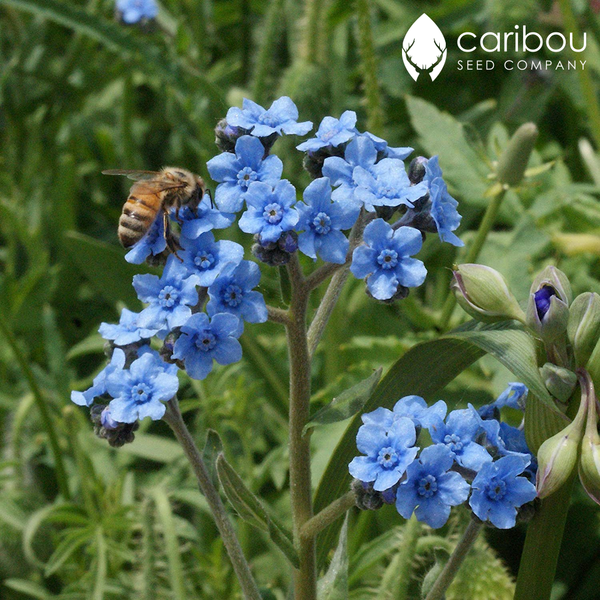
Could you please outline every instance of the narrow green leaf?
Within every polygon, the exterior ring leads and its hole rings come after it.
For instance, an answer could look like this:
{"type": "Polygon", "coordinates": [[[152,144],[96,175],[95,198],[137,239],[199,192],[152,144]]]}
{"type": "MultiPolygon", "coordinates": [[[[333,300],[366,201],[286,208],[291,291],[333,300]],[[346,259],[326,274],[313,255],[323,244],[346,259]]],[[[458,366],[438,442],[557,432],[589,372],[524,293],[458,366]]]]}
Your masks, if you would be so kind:
{"type": "Polygon", "coordinates": [[[74,529],[68,532],[57,546],[54,552],[46,564],[44,571],[45,576],[48,577],[54,573],[80,548],[89,542],[94,536],[94,531],[88,527],[74,529]]]}
{"type": "Polygon", "coordinates": [[[286,267],[279,267],[278,270],[279,279],[281,296],[282,300],[285,304],[289,306],[291,299],[291,283],[289,277],[288,272],[286,267]]]}
{"type": "Polygon", "coordinates": [[[379,561],[381,561],[399,547],[400,542],[402,535],[403,526],[398,526],[389,530],[367,543],[361,544],[360,548],[352,558],[350,565],[349,585],[351,586],[359,581],[365,573],[371,571],[379,561]]]}
{"type": "Polygon", "coordinates": [[[381,377],[382,371],[382,367],[367,378],[343,392],[337,397],[333,399],[331,403],[320,410],[314,415],[304,429],[304,434],[310,428],[320,425],[324,425],[338,422],[351,417],[361,410],[374,391],[381,377]]]}
{"type": "Polygon", "coordinates": [[[162,463],[169,463],[182,456],[183,456],[183,451],[180,445],[176,442],[164,437],[152,434],[136,433],[135,439],[133,443],[127,444],[120,449],[124,452],[138,457],[162,463]]]}
{"type": "Polygon", "coordinates": [[[29,580],[15,579],[8,579],[3,582],[3,585],[13,590],[21,593],[32,599],[41,600],[48,600],[54,597],[44,588],[40,585],[29,580]]]}
{"type": "Polygon", "coordinates": [[[161,488],[157,488],[153,490],[153,496],[159,520],[162,526],[165,548],[169,569],[169,579],[173,596],[177,600],[185,600],[187,597],[184,580],[183,568],[178,540],[176,535],[175,524],[170,503],[166,492],[161,488]]]}
{"type": "Polygon", "coordinates": [[[283,553],[294,567],[299,568],[299,558],[293,546],[291,534],[275,519],[269,515],[259,499],[247,488],[243,481],[221,453],[217,458],[216,463],[219,480],[228,499],[241,518],[258,529],[269,533],[270,538],[283,553]]]}
{"type": "Polygon", "coordinates": [[[223,452],[223,443],[218,433],[212,429],[208,429],[204,448],[202,454],[213,484],[217,487],[219,480],[216,467],[217,456],[223,452]]]}
{"type": "Polygon", "coordinates": [[[565,428],[568,424],[569,420],[566,416],[551,409],[534,394],[530,392],[527,398],[525,413],[525,420],[526,424],[534,423],[534,426],[525,426],[526,443],[530,449],[535,455],[543,442],[565,428]]]}
{"type": "Polygon", "coordinates": [[[348,520],[348,514],[346,514],[340,533],[338,545],[327,572],[319,582],[318,587],[318,594],[319,600],[346,600],[348,597],[348,563],[347,542],[348,520]]]}
{"type": "Polygon", "coordinates": [[[107,570],[107,546],[102,529],[98,527],[96,534],[96,573],[93,592],[92,595],[92,600],[103,600],[106,586],[107,570]]]}

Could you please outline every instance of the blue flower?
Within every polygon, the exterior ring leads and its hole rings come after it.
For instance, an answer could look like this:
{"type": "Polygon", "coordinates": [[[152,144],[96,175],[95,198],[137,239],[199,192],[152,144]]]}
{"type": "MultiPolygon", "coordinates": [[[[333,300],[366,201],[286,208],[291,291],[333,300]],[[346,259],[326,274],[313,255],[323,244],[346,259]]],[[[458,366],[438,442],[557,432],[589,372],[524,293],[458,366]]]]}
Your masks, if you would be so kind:
{"type": "Polygon", "coordinates": [[[395,405],[393,409],[394,418],[405,417],[411,418],[417,427],[423,427],[429,429],[439,419],[444,419],[446,415],[447,409],[446,403],[441,400],[429,407],[423,398],[415,395],[410,395],[400,399],[395,405]]]}
{"type": "Polygon", "coordinates": [[[329,177],[333,186],[342,186],[342,190],[334,192],[334,199],[336,199],[336,194],[344,199],[348,196],[349,192],[353,192],[357,185],[353,177],[354,168],[359,166],[368,171],[373,168],[377,160],[377,151],[371,139],[364,136],[356,136],[346,147],[344,153],[344,158],[336,156],[326,158],[323,164],[322,172],[324,176],[329,177]]]}
{"type": "Polygon", "coordinates": [[[126,358],[123,350],[116,348],[113,352],[110,362],[93,380],[93,385],[87,390],[83,392],[75,391],[71,391],[71,401],[80,406],[91,406],[95,398],[99,397],[107,393],[106,382],[107,378],[111,373],[124,367],[126,358]]]}
{"type": "Polygon", "coordinates": [[[99,328],[99,332],[104,339],[112,340],[116,346],[124,346],[138,342],[142,340],[148,339],[157,334],[158,329],[150,329],[140,328],[137,323],[139,314],[124,308],[121,313],[119,324],[102,323],[99,328]]]}
{"type": "Polygon", "coordinates": [[[395,148],[389,147],[387,143],[384,139],[380,138],[369,132],[366,132],[357,136],[358,137],[366,137],[373,143],[377,153],[381,155],[382,158],[391,158],[404,160],[412,153],[414,149],[410,147],[397,147],[395,148]]]}
{"type": "Polygon", "coordinates": [[[253,290],[259,283],[261,274],[258,265],[250,261],[243,261],[238,265],[229,263],[210,287],[208,291],[210,299],[207,305],[207,311],[210,316],[220,313],[231,313],[240,319],[239,327],[241,333],[242,325],[241,320],[252,323],[261,323],[267,321],[267,311],[265,302],[261,293],[253,290]]]}
{"type": "Polygon", "coordinates": [[[311,122],[298,123],[298,109],[289,97],[284,96],[273,102],[268,110],[248,99],[243,99],[243,108],[232,107],[228,111],[226,118],[228,125],[249,130],[254,137],[267,137],[275,133],[284,134],[305,135],[313,127],[311,122]]]}
{"type": "Polygon", "coordinates": [[[115,399],[109,403],[110,415],[115,422],[124,423],[131,423],[148,416],[155,420],[161,419],[165,412],[165,407],[164,403],[174,397],[180,385],[177,376],[173,371],[173,365],[167,365],[154,352],[147,352],[133,362],[129,369],[121,369],[113,371],[107,378],[106,384],[108,393],[115,399]]]}
{"type": "Polygon", "coordinates": [[[112,430],[116,429],[119,425],[119,423],[115,421],[112,417],[110,411],[110,409],[107,405],[102,411],[100,418],[100,422],[103,428],[108,430],[112,430]]]}
{"type": "Polygon", "coordinates": [[[356,134],[355,128],[357,117],[355,111],[345,111],[339,119],[329,116],[324,117],[316,133],[316,137],[308,140],[297,146],[297,150],[314,152],[322,148],[330,146],[335,147],[345,143],[352,139],[356,134]]]}
{"type": "Polygon", "coordinates": [[[483,521],[490,521],[496,528],[505,529],[514,527],[516,522],[517,508],[536,499],[536,488],[526,477],[519,477],[529,464],[529,460],[521,456],[513,455],[504,457],[496,461],[484,464],[472,483],[473,490],[469,503],[476,516],[483,521]]]}
{"type": "Polygon", "coordinates": [[[238,318],[232,314],[224,313],[215,314],[210,321],[206,313],[196,313],[181,328],[181,335],[174,344],[173,358],[184,360],[186,372],[194,379],[205,379],[212,369],[213,359],[222,366],[239,361],[242,356],[242,347],[237,339],[240,335],[238,318]]]}
{"type": "Polygon", "coordinates": [[[130,24],[136,23],[143,19],[152,19],[156,17],[158,13],[158,9],[155,0],[117,0],[116,5],[116,9],[120,12],[124,22],[130,24]]]}
{"type": "Polygon", "coordinates": [[[223,229],[228,227],[235,221],[236,214],[223,212],[213,207],[208,192],[202,199],[196,210],[192,211],[188,206],[183,207],[175,217],[175,209],[173,209],[171,215],[181,226],[181,232],[182,236],[192,239],[196,238],[203,233],[216,229],[223,229]]]}
{"type": "Polygon", "coordinates": [[[201,286],[206,287],[212,285],[226,264],[231,263],[238,265],[242,260],[244,251],[243,247],[235,242],[227,240],[216,241],[212,232],[206,232],[193,239],[182,237],[180,242],[184,250],[179,253],[185,267],[192,273],[197,275],[201,286]]]}
{"type": "Polygon", "coordinates": [[[150,304],[138,316],[138,327],[159,330],[171,329],[183,325],[191,315],[191,307],[199,302],[196,286],[200,284],[199,277],[195,275],[190,275],[188,270],[181,264],[175,256],[171,254],[160,279],[154,275],[147,274],[134,276],[133,285],[140,300],[150,304]]]}
{"type": "Polygon", "coordinates": [[[142,264],[146,259],[150,255],[156,256],[163,252],[167,246],[166,236],[165,238],[163,211],[161,209],[158,213],[154,222],[144,237],[134,244],[125,256],[126,261],[133,264],[142,264]]]}
{"type": "Polygon", "coordinates": [[[271,155],[263,159],[265,148],[258,138],[250,136],[242,136],[237,140],[235,148],[235,155],[229,152],[224,152],[208,161],[207,168],[212,179],[220,183],[216,190],[215,199],[220,209],[229,212],[236,212],[242,209],[244,198],[250,184],[255,181],[261,181],[273,186],[280,180],[283,168],[283,163],[277,156],[271,155]]]}
{"type": "Polygon", "coordinates": [[[250,185],[246,194],[247,211],[243,213],[239,221],[239,228],[246,233],[260,234],[261,242],[276,242],[283,232],[292,230],[298,221],[300,215],[292,206],[296,200],[296,192],[294,187],[288,180],[282,180],[273,188],[268,184],[260,182],[255,182],[250,185]]]}
{"type": "Polygon", "coordinates": [[[482,431],[480,419],[474,409],[453,410],[448,416],[445,423],[440,419],[429,428],[430,434],[434,443],[446,444],[452,452],[457,463],[466,468],[479,471],[483,464],[492,460],[492,458],[485,448],[475,441],[482,431]]]}
{"type": "Polygon", "coordinates": [[[308,256],[316,260],[317,254],[324,260],[331,263],[344,264],[350,243],[341,230],[351,229],[357,219],[361,208],[358,204],[331,202],[331,188],[328,178],[321,178],[313,181],[304,191],[304,202],[296,205],[300,215],[296,230],[304,232],[299,235],[298,241],[300,250],[308,256]]]}
{"type": "Polygon", "coordinates": [[[462,218],[456,209],[458,202],[448,193],[447,186],[442,177],[442,173],[437,155],[427,161],[424,182],[428,185],[431,203],[430,212],[435,222],[440,240],[459,247],[465,244],[452,232],[459,227],[462,218]]]}
{"type": "Polygon", "coordinates": [[[507,387],[499,396],[494,403],[499,409],[507,406],[521,411],[525,411],[525,404],[528,393],[528,388],[524,384],[517,382],[509,382],[507,387]]]}
{"type": "Polygon", "coordinates": [[[382,219],[376,219],[367,225],[364,232],[364,240],[366,244],[354,249],[351,271],[358,279],[368,277],[367,286],[374,298],[381,300],[391,299],[397,293],[399,285],[407,288],[422,285],[427,273],[426,268],[420,260],[409,257],[419,252],[422,246],[422,236],[418,230],[410,227],[401,227],[394,232],[391,226],[382,219]]]}
{"type": "Polygon", "coordinates": [[[413,208],[413,202],[424,196],[428,190],[426,184],[422,182],[412,186],[404,167],[404,163],[400,159],[384,158],[368,170],[360,166],[355,167],[353,171],[353,179],[356,186],[354,193],[355,197],[362,202],[368,211],[373,211],[375,206],[385,206],[396,207],[402,204],[413,208]]]}
{"type": "Polygon", "coordinates": [[[392,423],[389,429],[381,426],[366,424],[359,429],[357,436],[357,446],[359,451],[367,456],[355,457],[349,465],[350,474],[357,479],[364,482],[373,482],[373,488],[377,491],[385,491],[400,481],[408,466],[415,459],[418,449],[414,446],[416,439],[416,433],[414,423],[409,418],[400,418],[392,423]]]}
{"type": "Polygon", "coordinates": [[[444,444],[437,444],[423,449],[418,460],[408,465],[407,470],[407,479],[398,486],[396,497],[396,507],[401,516],[408,519],[414,511],[418,520],[426,523],[433,528],[440,528],[447,522],[451,507],[459,505],[467,500],[470,490],[469,484],[457,472],[448,472],[454,462],[453,454],[444,444]]]}

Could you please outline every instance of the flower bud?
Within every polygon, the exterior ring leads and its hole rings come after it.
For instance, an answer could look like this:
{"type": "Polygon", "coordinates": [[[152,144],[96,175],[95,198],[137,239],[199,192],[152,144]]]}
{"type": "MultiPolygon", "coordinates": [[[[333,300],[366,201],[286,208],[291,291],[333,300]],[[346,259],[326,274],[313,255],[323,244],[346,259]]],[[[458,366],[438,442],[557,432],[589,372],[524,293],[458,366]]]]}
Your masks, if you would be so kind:
{"type": "Polygon", "coordinates": [[[244,135],[249,134],[249,130],[239,127],[232,126],[227,123],[226,119],[221,119],[215,128],[215,142],[218,148],[222,152],[227,152],[234,153],[237,140],[244,135]]]}
{"type": "Polygon", "coordinates": [[[514,133],[499,160],[497,171],[499,181],[510,186],[517,186],[521,181],[524,175],[538,135],[538,129],[534,123],[525,123],[514,133]]]}
{"type": "Polygon", "coordinates": [[[579,467],[579,477],[584,488],[591,499],[600,505],[600,438],[597,427],[598,418],[597,407],[597,400],[595,394],[593,382],[587,372],[582,372],[582,396],[587,396],[587,417],[586,430],[582,442],[579,467]]]}
{"type": "Polygon", "coordinates": [[[478,320],[491,322],[514,319],[524,322],[525,316],[516,299],[509,289],[506,281],[500,273],[489,267],[477,264],[464,264],[456,267],[451,287],[461,307],[469,314],[478,320]]]}
{"type": "Polygon", "coordinates": [[[578,450],[583,434],[587,405],[586,397],[582,395],[580,405],[575,419],[560,432],[544,441],[537,453],[538,467],[536,482],[537,493],[540,498],[548,497],[564,485],[569,478],[577,462],[578,450]]]}
{"type": "Polygon", "coordinates": [[[426,168],[428,161],[428,159],[422,156],[418,156],[412,160],[409,166],[408,171],[408,176],[411,184],[416,185],[422,181],[426,173],[426,168]]]}
{"type": "Polygon", "coordinates": [[[577,366],[585,367],[600,337],[600,296],[595,293],[588,292],[577,296],[570,307],[570,311],[567,331],[569,340],[573,349],[577,366]]]}
{"type": "Polygon", "coordinates": [[[577,383],[577,378],[576,374],[568,369],[561,367],[551,363],[546,363],[540,370],[540,374],[547,389],[553,397],[561,402],[566,403],[572,395],[577,383]]]}
{"type": "Polygon", "coordinates": [[[554,342],[566,333],[569,317],[569,305],[572,300],[572,294],[570,284],[566,276],[555,267],[550,266],[536,277],[531,288],[530,296],[527,311],[527,325],[547,343],[554,342]]]}

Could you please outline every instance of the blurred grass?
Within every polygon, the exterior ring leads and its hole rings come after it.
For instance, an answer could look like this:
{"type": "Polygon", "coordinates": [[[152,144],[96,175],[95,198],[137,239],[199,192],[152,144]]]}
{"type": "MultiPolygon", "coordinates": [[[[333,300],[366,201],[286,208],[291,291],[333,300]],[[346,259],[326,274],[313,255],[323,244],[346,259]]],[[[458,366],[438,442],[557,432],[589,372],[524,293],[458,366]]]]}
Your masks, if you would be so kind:
{"type": "MultiPolygon", "coordinates": [[[[130,282],[135,269],[123,261],[115,227],[126,192],[126,183],[99,175],[107,167],[156,169],[165,164],[183,165],[207,177],[205,162],[215,154],[213,126],[244,95],[268,104],[280,94],[291,94],[305,120],[356,109],[361,130],[375,122],[391,145],[411,145],[420,153],[437,155],[464,217],[460,233],[468,243],[485,207],[489,174],[515,127],[531,119],[540,126],[540,139],[530,166],[554,165],[510,191],[480,259],[504,272],[521,300],[527,296],[529,276],[542,264],[555,263],[571,277],[576,294],[589,289],[600,292],[597,241],[600,227],[598,156],[585,140],[592,138],[584,97],[575,72],[457,71],[456,37],[463,31],[503,30],[517,22],[544,32],[562,28],[561,18],[548,1],[452,0],[419,3],[387,0],[307,2],[309,19],[293,0],[164,0],[157,24],[141,30],[114,22],[112,0],[0,0],[0,314],[11,335],[0,335],[0,574],[2,598],[173,598],[233,598],[240,595],[219,538],[184,461],[162,423],[143,423],[135,443],[117,452],[95,439],[85,411],[69,408],[69,389],[85,387],[105,361],[96,332],[99,322],[115,320],[122,305],[137,309],[130,282]],[[401,42],[408,28],[423,11],[433,18],[447,37],[449,52],[446,69],[433,86],[411,81],[402,64],[401,42]],[[365,18],[372,26],[372,40],[365,40],[365,18]]],[[[183,382],[182,408],[199,441],[210,427],[219,430],[227,456],[253,492],[259,494],[283,522],[287,519],[286,341],[276,325],[247,328],[244,362],[217,370],[206,382],[183,382]]],[[[422,253],[430,274],[425,285],[401,305],[381,306],[367,299],[361,282],[349,281],[314,362],[314,411],[380,366],[387,367],[416,342],[431,339],[446,295],[451,263],[461,255],[429,238],[422,253]]],[[[373,514],[352,515],[349,531],[350,564],[369,564],[351,580],[351,597],[368,598],[401,544],[394,538],[371,559],[359,550],[402,522],[392,509],[373,514]]],[[[565,546],[557,592],[568,598],[595,599],[600,542],[596,515],[581,494],[575,498],[571,523],[585,513],[586,545],[581,553],[573,550],[582,539],[573,534],[565,546]]],[[[236,521],[242,543],[260,582],[274,598],[283,599],[290,576],[286,562],[265,537],[236,521]]],[[[452,407],[468,402],[484,403],[501,390],[510,375],[490,360],[482,360],[448,386],[442,395],[452,407]]],[[[574,1],[575,18],[588,34],[587,68],[597,98],[600,63],[598,15],[574,1]]],[[[314,436],[317,453],[313,476],[318,481],[344,428],[332,425],[314,436]]],[[[275,148],[285,162],[284,176],[301,188],[308,182],[292,143],[282,139],[275,148]]],[[[517,530],[491,542],[514,573],[521,532],[517,530]]],[[[260,288],[271,303],[280,304],[278,274],[265,269],[260,288]]],[[[420,555],[415,576],[421,576],[433,562],[431,552],[420,555]]],[[[248,240],[234,229],[226,234],[248,247],[248,240]]],[[[417,597],[416,579],[408,592],[417,597]]]]}

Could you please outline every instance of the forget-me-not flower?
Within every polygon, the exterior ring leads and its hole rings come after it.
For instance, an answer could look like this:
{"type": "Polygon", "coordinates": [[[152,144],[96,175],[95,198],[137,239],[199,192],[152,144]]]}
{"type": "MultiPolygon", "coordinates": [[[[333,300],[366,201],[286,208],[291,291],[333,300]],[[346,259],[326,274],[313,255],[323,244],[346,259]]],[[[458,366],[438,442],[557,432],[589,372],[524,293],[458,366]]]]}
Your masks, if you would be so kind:
{"type": "Polygon", "coordinates": [[[210,175],[214,181],[220,182],[216,189],[215,200],[220,210],[232,213],[237,212],[242,209],[245,195],[251,183],[255,181],[261,181],[273,186],[280,180],[283,168],[283,163],[276,155],[270,155],[263,159],[265,148],[258,138],[251,136],[242,136],[236,141],[235,154],[226,151],[208,161],[207,166],[210,175]]]}
{"type": "Polygon", "coordinates": [[[111,340],[117,346],[124,346],[138,342],[142,340],[148,339],[157,334],[158,329],[153,329],[139,328],[138,321],[139,314],[124,308],[121,313],[119,324],[102,323],[99,328],[99,332],[104,339],[111,340]]]}
{"type": "Polygon", "coordinates": [[[357,434],[357,449],[366,456],[355,457],[349,465],[350,474],[357,479],[364,482],[373,482],[373,489],[377,491],[383,491],[390,488],[400,481],[408,466],[416,457],[418,450],[414,445],[416,441],[416,433],[414,424],[410,418],[400,418],[392,423],[390,428],[369,424],[362,425],[357,434]]]}
{"type": "Polygon", "coordinates": [[[107,378],[106,384],[108,393],[114,398],[109,405],[110,415],[113,420],[120,423],[131,423],[148,416],[155,420],[161,419],[165,412],[165,402],[174,397],[177,392],[179,385],[176,366],[165,364],[155,352],[147,352],[134,361],[128,369],[121,369],[113,371],[107,378]]]}
{"type": "Polygon", "coordinates": [[[376,219],[367,225],[364,232],[364,244],[355,249],[350,270],[358,278],[368,277],[367,286],[373,297],[379,300],[387,300],[393,297],[401,286],[408,288],[420,286],[426,277],[427,271],[422,261],[410,257],[419,252],[422,246],[422,239],[421,232],[411,227],[401,227],[394,231],[391,226],[382,219],[376,219]]]}
{"type": "Polygon", "coordinates": [[[194,239],[183,238],[179,239],[183,249],[179,254],[186,268],[192,273],[197,275],[201,286],[208,287],[212,285],[224,267],[229,263],[237,265],[242,261],[244,251],[242,245],[229,240],[216,241],[212,232],[206,232],[194,239]]]}
{"type": "Polygon", "coordinates": [[[356,137],[365,137],[370,139],[381,158],[392,158],[404,160],[412,153],[414,149],[410,147],[388,147],[387,141],[369,132],[364,132],[356,137]]]}
{"type": "Polygon", "coordinates": [[[253,290],[259,283],[261,274],[259,267],[256,263],[245,260],[238,265],[230,263],[223,270],[219,276],[209,288],[208,292],[210,299],[207,305],[207,311],[210,316],[220,313],[230,313],[239,318],[240,334],[243,327],[242,320],[252,323],[261,323],[267,321],[267,309],[262,293],[253,290]]]}
{"type": "Polygon", "coordinates": [[[155,0],[117,0],[116,4],[116,8],[125,23],[130,24],[136,23],[143,19],[152,19],[156,17],[158,13],[158,7],[155,0]]]}
{"type": "Polygon", "coordinates": [[[183,325],[191,315],[191,309],[198,301],[198,294],[196,288],[200,283],[199,277],[189,272],[178,260],[175,256],[171,255],[160,278],[152,274],[135,275],[133,279],[133,285],[140,299],[150,305],[138,315],[138,327],[159,330],[171,329],[183,325]]]}
{"type": "Polygon", "coordinates": [[[125,256],[126,261],[133,264],[141,264],[151,255],[156,256],[163,252],[167,246],[167,242],[165,234],[163,211],[159,210],[155,220],[146,234],[139,241],[134,244],[125,256]]]}
{"type": "Polygon", "coordinates": [[[308,140],[297,146],[297,150],[313,152],[329,146],[335,147],[345,143],[352,139],[356,134],[355,128],[357,117],[355,111],[345,111],[339,119],[329,116],[324,117],[316,133],[316,137],[308,140]]]}
{"type": "Polygon", "coordinates": [[[71,391],[71,401],[80,406],[91,406],[95,398],[99,397],[107,393],[106,382],[107,378],[111,373],[124,367],[126,360],[125,353],[120,348],[115,348],[110,361],[108,365],[94,378],[92,386],[84,392],[76,391],[71,391]]]}
{"type": "Polygon", "coordinates": [[[527,478],[520,476],[529,464],[529,460],[523,456],[513,455],[503,457],[496,461],[484,464],[472,483],[472,493],[469,503],[476,516],[483,521],[490,521],[496,528],[507,529],[515,526],[518,507],[534,500],[537,494],[535,487],[527,478]]]}
{"type": "Polygon", "coordinates": [[[298,239],[299,248],[306,255],[316,260],[317,256],[328,262],[341,264],[345,262],[349,246],[349,241],[341,230],[346,230],[351,228],[357,220],[360,210],[359,204],[332,202],[331,197],[331,186],[328,178],[324,177],[313,181],[304,191],[304,203],[298,203],[296,207],[300,215],[296,230],[301,232],[298,239]]]}
{"type": "Polygon", "coordinates": [[[298,109],[289,97],[283,96],[273,102],[270,108],[266,110],[261,106],[250,100],[244,98],[242,109],[235,107],[230,108],[227,113],[226,120],[230,126],[239,127],[250,131],[251,135],[258,137],[267,137],[273,134],[284,134],[305,135],[312,127],[312,122],[298,123],[298,109]]]}
{"type": "Polygon", "coordinates": [[[227,313],[219,313],[214,315],[210,321],[206,313],[195,313],[181,328],[181,334],[174,345],[173,357],[184,361],[186,372],[192,377],[200,380],[206,378],[212,369],[213,359],[222,366],[239,361],[242,356],[242,348],[237,338],[240,336],[239,319],[234,315],[227,313]]]}
{"type": "Polygon", "coordinates": [[[440,528],[447,522],[451,507],[459,505],[467,500],[470,490],[469,484],[457,472],[449,472],[454,462],[453,454],[446,445],[437,444],[423,449],[418,459],[407,466],[407,478],[398,487],[396,495],[396,508],[402,517],[409,519],[414,511],[418,520],[426,523],[433,528],[440,528]]]}
{"type": "Polygon", "coordinates": [[[287,179],[278,182],[274,188],[265,183],[255,182],[250,185],[246,194],[246,201],[248,209],[243,213],[239,221],[239,228],[246,233],[260,234],[261,242],[276,242],[283,232],[292,230],[297,223],[300,215],[293,207],[296,201],[296,192],[294,187],[287,179]]]}
{"type": "Polygon", "coordinates": [[[192,239],[196,238],[203,233],[216,229],[223,229],[229,227],[235,220],[236,215],[232,213],[227,213],[219,210],[214,207],[208,193],[206,193],[194,212],[188,205],[179,210],[177,217],[175,209],[172,210],[171,215],[181,226],[181,232],[182,236],[192,239]]]}
{"type": "Polygon", "coordinates": [[[489,462],[493,459],[485,448],[476,441],[482,431],[481,422],[476,412],[471,408],[460,410],[451,411],[445,422],[440,419],[431,425],[429,432],[434,443],[445,444],[452,452],[455,459],[459,465],[478,472],[484,463],[489,462]]]}

